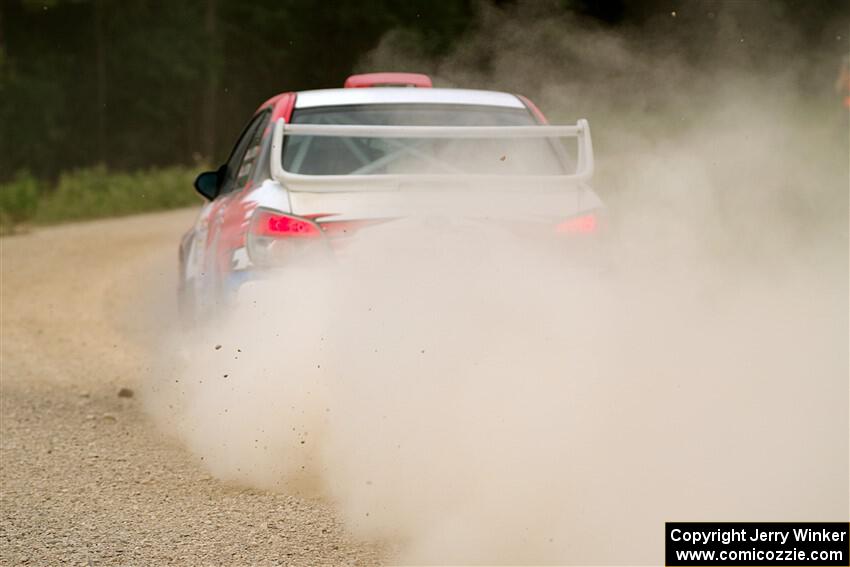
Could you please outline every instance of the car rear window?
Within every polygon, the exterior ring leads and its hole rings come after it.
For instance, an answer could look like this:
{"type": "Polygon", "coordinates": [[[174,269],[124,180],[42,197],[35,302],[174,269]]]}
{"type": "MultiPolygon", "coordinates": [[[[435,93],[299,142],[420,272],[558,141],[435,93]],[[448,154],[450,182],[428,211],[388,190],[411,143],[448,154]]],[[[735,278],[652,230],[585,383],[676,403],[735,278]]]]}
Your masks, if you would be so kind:
{"type": "MultiPolygon", "coordinates": [[[[559,141],[543,139],[505,139],[386,138],[310,136],[287,136],[282,157],[284,169],[292,173],[315,175],[426,174],[561,174],[571,172],[572,161],[559,141]]],[[[488,106],[429,104],[380,104],[296,109],[291,120],[293,124],[444,126],[526,126],[538,124],[528,110],[488,106]]]]}

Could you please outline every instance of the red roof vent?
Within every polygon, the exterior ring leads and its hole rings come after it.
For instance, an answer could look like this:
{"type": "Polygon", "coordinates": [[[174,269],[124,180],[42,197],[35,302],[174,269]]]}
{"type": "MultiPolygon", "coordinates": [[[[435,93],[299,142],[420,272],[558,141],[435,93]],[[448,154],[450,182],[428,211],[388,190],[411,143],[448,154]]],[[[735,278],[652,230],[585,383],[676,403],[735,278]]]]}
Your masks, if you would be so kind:
{"type": "Polygon", "coordinates": [[[415,73],[404,73],[384,72],[382,73],[374,73],[354,75],[348,77],[344,84],[344,88],[386,87],[407,87],[432,88],[432,81],[427,75],[415,73]]]}

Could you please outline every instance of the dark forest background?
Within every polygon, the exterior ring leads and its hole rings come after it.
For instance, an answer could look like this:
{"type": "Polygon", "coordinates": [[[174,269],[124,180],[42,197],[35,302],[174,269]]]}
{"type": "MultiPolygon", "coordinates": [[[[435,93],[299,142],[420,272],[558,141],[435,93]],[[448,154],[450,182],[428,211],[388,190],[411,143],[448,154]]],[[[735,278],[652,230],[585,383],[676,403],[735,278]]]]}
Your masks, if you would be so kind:
{"type": "MultiPolygon", "coordinates": [[[[250,113],[267,97],[281,91],[338,86],[388,30],[413,30],[421,40],[423,53],[435,57],[450,50],[475,24],[479,3],[473,0],[335,1],[285,0],[0,0],[0,182],[25,169],[41,179],[55,178],[62,171],[102,164],[113,170],[219,162],[250,113]]],[[[638,29],[643,22],[689,4],[667,0],[563,0],[554,7],[605,27],[638,29]]],[[[801,1],[773,1],[799,29],[803,37],[822,38],[826,24],[846,15],[847,3],[841,0],[801,1]]],[[[679,48],[687,50],[690,33],[679,38],[679,48]]]]}

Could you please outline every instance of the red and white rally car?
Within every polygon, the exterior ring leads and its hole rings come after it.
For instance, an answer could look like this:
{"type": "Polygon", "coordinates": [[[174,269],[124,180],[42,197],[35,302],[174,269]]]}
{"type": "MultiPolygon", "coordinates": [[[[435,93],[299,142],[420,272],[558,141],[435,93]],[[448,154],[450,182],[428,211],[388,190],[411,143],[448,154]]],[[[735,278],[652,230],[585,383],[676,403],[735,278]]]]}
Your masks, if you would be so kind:
{"type": "Polygon", "coordinates": [[[194,186],[207,200],[194,226],[183,237],[179,251],[181,308],[190,313],[211,312],[237,294],[241,285],[298,259],[300,249],[320,247],[331,255],[338,243],[371,226],[417,215],[441,215],[492,220],[507,213],[512,224],[537,227],[559,238],[577,238],[597,231],[603,204],[588,183],[593,173],[593,154],[588,123],[584,119],[570,126],[551,126],[532,102],[520,95],[480,90],[433,88],[429,76],[409,73],[376,73],[348,77],[344,88],[282,93],[261,104],[240,136],[227,162],[217,170],[200,174],[194,186]]]}

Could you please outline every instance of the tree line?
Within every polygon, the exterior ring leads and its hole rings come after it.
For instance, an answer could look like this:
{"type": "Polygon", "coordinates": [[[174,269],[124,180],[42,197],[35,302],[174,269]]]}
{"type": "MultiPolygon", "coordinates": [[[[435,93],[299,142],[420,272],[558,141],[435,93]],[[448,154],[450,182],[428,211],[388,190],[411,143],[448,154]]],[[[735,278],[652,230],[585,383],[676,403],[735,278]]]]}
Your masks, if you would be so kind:
{"type": "Polygon", "coordinates": [[[221,160],[249,114],[265,99],[280,91],[339,86],[362,54],[373,47],[387,30],[411,25],[422,31],[432,50],[444,49],[465,28],[473,9],[468,0],[394,2],[387,0],[325,2],[301,0],[176,0],[82,0],[24,1],[0,0],[0,181],[25,168],[39,176],[53,176],[66,169],[101,164],[120,169],[221,160]]]}
{"type": "MultiPolygon", "coordinates": [[[[413,29],[426,56],[437,56],[451,49],[472,25],[483,2],[503,4],[546,2],[559,10],[569,10],[604,25],[625,26],[670,13],[670,0],[115,0],[0,0],[0,183],[25,170],[42,179],[54,178],[64,170],[101,165],[120,170],[221,161],[252,110],[267,97],[282,91],[338,86],[389,30],[413,29]]],[[[836,12],[847,12],[841,2],[801,2],[774,0],[765,9],[789,12],[789,20],[815,31],[836,12]]],[[[721,0],[709,0],[698,5],[707,12],[721,0]]]]}

